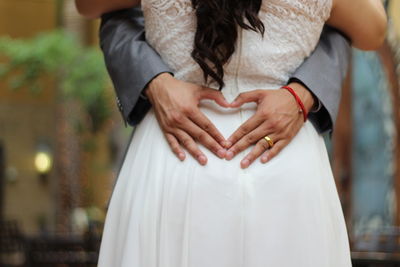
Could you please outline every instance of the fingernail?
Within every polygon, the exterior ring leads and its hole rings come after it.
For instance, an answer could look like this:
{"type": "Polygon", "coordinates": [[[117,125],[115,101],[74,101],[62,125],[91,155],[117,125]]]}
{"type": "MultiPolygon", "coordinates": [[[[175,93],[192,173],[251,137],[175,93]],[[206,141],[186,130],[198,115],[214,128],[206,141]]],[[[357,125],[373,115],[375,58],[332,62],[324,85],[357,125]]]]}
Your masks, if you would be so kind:
{"type": "Polygon", "coordinates": [[[203,165],[206,164],[207,160],[207,159],[204,155],[200,155],[198,158],[199,162],[203,165]]]}
{"type": "Polygon", "coordinates": [[[178,157],[182,162],[185,158],[185,154],[181,153],[180,154],[179,152],[178,157]]]}
{"type": "Polygon", "coordinates": [[[222,149],[218,150],[217,154],[220,158],[224,158],[226,154],[226,150],[225,149],[222,149]]]}
{"type": "Polygon", "coordinates": [[[241,166],[242,164],[242,168],[247,168],[249,166],[250,162],[248,159],[244,159],[243,161],[242,159],[241,166]]]}
{"type": "Polygon", "coordinates": [[[233,158],[234,154],[232,151],[228,151],[226,154],[226,158],[227,160],[231,160],[233,158]]]}
{"type": "Polygon", "coordinates": [[[234,102],[231,102],[232,107],[233,106],[237,105],[238,102],[236,101],[232,101],[234,102]]]}
{"type": "Polygon", "coordinates": [[[268,160],[268,156],[263,156],[261,159],[262,163],[266,163],[268,160]]]}

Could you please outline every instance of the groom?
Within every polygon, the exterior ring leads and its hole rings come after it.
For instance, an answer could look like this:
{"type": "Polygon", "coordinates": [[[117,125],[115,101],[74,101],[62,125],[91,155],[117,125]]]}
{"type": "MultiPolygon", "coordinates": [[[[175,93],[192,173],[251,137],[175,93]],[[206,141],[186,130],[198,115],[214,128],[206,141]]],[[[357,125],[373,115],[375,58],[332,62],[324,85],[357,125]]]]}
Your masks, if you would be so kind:
{"type": "MultiPolygon", "coordinates": [[[[269,93],[271,97],[270,108],[264,118],[257,118],[257,113],[251,123],[244,123],[228,140],[223,143],[217,129],[200,111],[197,106],[199,99],[193,99],[193,104],[191,110],[187,110],[188,105],[179,102],[179,87],[195,87],[196,85],[181,82],[173,78],[173,70],[168,67],[153,48],[149,46],[145,39],[143,15],[139,7],[103,14],[100,32],[100,40],[106,64],[117,94],[117,104],[126,125],[134,126],[140,122],[152,105],[157,108],[163,105],[163,111],[174,110],[176,115],[170,116],[164,112],[158,112],[157,117],[164,130],[167,124],[170,129],[165,135],[172,149],[182,161],[185,157],[182,146],[204,166],[207,160],[194,142],[199,142],[216,154],[221,153],[221,145],[230,150],[225,157],[229,160],[255,142],[251,138],[251,132],[262,123],[280,133],[281,139],[277,144],[268,151],[268,160],[277,155],[291,140],[300,129],[302,117],[297,114],[281,118],[278,122],[272,118],[291,109],[296,102],[290,102],[291,95],[283,92],[284,90],[274,90],[269,93]],[[190,122],[202,126],[199,132],[193,133],[190,127],[190,122]],[[174,135],[175,130],[183,131],[184,135],[174,135]],[[174,117],[180,118],[179,130],[174,117]]],[[[293,88],[303,101],[309,114],[308,118],[320,133],[332,132],[338,111],[342,83],[346,75],[350,48],[349,42],[334,29],[326,27],[314,52],[293,74],[288,83],[293,88]]],[[[222,101],[221,94],[203,96],[218,101],[222,101]]],[[[246,101],[244,94],[238,100],[246,101]]]]}

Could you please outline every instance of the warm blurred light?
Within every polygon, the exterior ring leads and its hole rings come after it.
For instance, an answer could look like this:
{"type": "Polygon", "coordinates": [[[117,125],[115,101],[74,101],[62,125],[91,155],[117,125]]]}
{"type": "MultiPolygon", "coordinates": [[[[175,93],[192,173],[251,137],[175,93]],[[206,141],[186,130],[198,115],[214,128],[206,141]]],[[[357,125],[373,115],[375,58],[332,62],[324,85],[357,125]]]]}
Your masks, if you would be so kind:
{"type": "Polygon", "coordinates": [[[52,158],[49,152],[38,151],[36,154],[35,159],[35,166],[37,171],[41,174],[47,174],[50,170],[52,166],[52,158]]]}

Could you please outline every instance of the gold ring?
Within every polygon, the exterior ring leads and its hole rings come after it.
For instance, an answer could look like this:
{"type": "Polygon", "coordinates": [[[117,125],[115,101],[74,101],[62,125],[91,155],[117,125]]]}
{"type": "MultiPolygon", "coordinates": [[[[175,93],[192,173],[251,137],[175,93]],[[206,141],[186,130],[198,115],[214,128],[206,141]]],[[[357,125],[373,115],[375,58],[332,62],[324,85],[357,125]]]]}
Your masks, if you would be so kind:
{"type": "Polygon", "coordinates": [[[272,139],[267,135],[267,136],[264,137],[264,138],[268,143],[271,149],[274,145],[274,143],[272,139]]]}

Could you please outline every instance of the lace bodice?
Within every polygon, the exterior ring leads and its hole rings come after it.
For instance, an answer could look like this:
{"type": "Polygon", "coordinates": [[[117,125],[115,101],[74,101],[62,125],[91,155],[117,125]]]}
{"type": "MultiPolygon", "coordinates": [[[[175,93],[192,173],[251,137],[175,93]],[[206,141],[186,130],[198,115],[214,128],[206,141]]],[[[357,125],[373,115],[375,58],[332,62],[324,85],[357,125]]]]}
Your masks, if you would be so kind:
{"type": "MultiPolygon", "coordinates": [[[[265,26],[265,33],[264,38],[258,33],[252,31],[240,29],[235,52],[229,62],[224,66],[226,87],[231,90],[242,91],[257,89],[270,89],[284,84],[295,70],[314,49],[319,39],[324,23],[328,18],[331,10],[332,0],[263,0],[262,6],[259,15],[265,26]]],[[[196,18],[190,0],[142,0],[142,4],[145,20],[146,37],[150,45],[157,50],[163,59],[175,72],[176,78],[199,84],[204,84],[202,71],[195,61],[191,58],[196,25],[196,18]]],[[[217,88],[215,83],[208,86],[217,88]]]]}

